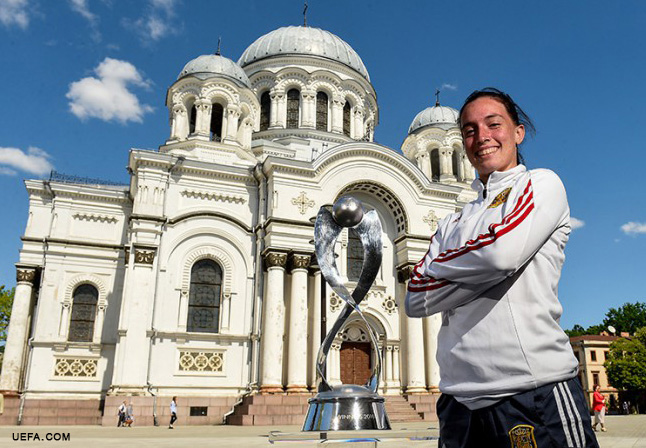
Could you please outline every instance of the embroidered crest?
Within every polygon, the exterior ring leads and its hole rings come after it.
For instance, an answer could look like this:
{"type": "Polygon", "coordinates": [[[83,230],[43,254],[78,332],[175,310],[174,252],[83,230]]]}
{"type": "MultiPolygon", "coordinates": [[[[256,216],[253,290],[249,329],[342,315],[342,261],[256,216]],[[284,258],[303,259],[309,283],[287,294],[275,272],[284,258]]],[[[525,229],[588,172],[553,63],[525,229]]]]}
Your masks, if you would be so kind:
{"type": "Polygon", "coordinates": [[[537,448],[537,446],[534,435],[534,427],[529,425],[522,424],[514,427],[509,431],[509,435],[511,442],[511,448],[537,448]]]}
{"type": "Polygon", "coordinates": [[[504,190],[496,196],[492,202],[488,207],[489,208],[495,208],[506,202],[508,198],[509,194],[511,190],[511,187],[504,190]]]}

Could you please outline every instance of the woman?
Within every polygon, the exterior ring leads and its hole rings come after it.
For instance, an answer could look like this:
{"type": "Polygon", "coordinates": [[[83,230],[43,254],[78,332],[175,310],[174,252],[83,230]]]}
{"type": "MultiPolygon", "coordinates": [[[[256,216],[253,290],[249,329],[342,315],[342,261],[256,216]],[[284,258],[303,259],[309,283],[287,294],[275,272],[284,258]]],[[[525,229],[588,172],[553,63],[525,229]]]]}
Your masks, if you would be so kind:
{"type": "Polygon", "coordinates": [[[578,364],[566,336],[558,324],[562,309],[557,296],[558,281],[564,259],[563,250],[571,231],[568,203],[563,185],[556,174],[546,169],[527,170],[517,150],[527,132],[534,129],[528,117],[510,96],[496,89],[488,88],[472,93],[459,112],[459,123],[467,156],[479,175],[472,185],[479,197],[464,207],[461,212],[449,215],[440,222],[426,255],[412,270],[406,301],[406,313],[412,317],[423,317],[442,312],[443,321],[438,337],[437,359],[440,367],[440,389],[443,394],[436,405],[440,424],[440,446],[448,448],[478,446],[499,447],[520,446],[560,447],[598,447],[591,425],[584,395],[576,377],[578,364]]]}
{"type": "Polygon", "coordinates": [[[593,400],[594,422],[593,429],[597,432],[597,426],[600,422],[601,427],[601,431],[606,432],[605,421],[605,414],[606,410],[605,401],[605,395],[601,394],[599,385],[595,385],[594,388],[593,400]]]}
{"type": "Polygon", "coordinates": [[[177,419],[177,396],[173,396],[170,405],[170,410],[171,416],[170,420],[169,429],[174,429],[173,425],[174,423],[177,419]]]}

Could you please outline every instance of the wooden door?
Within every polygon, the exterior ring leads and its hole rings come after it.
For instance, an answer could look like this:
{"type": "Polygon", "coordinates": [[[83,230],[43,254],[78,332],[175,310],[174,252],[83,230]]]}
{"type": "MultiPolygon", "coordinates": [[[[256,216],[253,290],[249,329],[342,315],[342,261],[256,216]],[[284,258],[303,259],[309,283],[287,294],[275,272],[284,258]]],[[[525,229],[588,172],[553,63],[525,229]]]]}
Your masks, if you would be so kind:
{"type": "Polygon", "coordinates": [[[340,356],[340,372],[342,384],[357,384],[362,385],[368,380],[371,374],[371,344],[367,342],[345,342],[341,345],[340,356]]]}

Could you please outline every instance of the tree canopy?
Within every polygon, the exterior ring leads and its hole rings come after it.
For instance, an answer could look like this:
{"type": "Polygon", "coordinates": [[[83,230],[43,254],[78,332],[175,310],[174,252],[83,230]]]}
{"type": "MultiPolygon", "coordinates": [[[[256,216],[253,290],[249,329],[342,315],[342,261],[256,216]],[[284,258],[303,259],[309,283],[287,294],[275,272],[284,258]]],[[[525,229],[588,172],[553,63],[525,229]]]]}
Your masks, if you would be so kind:
{"type": "Polygon", "coordinates": [[[639,328],[646,327],[646,303],[642,302],[637,302],[633,303],[626,303],[618,308],[610,308],[606,313],[603,322],[600,324],[590,326],[586,329],[577,323],[570,330],[565,330],[566,334],[571,337],[584,335],[597,334],[607,330],[609,325],[614,327],[618,335],[622,332],[627,332],[633,335],[639,328]]]}
{"type": "Polygon", "coordinates": [[[635,331],[635,336],[630,338],[621,338],[611,343],[607,359],[604,363],[609,382],[614,387],[622,390],[633,391],[646,390],[646,326],[635,331]]]}
{"type": "Polygon", "coordinates": [[[10,317],[14,298],[15,288],[6,289],[4,285],[0,285],[0,353],[4,352],[5,345],[10,317]]]}

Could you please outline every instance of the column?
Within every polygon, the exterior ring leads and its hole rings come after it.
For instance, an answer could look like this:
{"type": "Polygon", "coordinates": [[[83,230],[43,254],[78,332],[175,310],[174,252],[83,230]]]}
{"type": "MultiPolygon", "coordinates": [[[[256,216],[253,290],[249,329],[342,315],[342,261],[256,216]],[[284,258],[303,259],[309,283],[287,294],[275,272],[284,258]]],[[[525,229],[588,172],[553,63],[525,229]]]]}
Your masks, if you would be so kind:
{"type": "MultiPolygon", "coordinates": [[[[406,365],[408,374],[408,380],[404,391],[408,394],[418,394],[426,392],[424,356],[424,339],[422,319],[416,318],[410,318],[402,311],[400,315],[405,336],[404,341],[406,345],[407,353],[406,365]]],[[[398,274],[397,295],[399,299],[400,306],[400,310],[404,309],[403,304],[406,293],[408,280],[412,266],[407,266],[399,270],[398,274]]]]}
{"type": "Polygon", "coordinates": [[[363,110],[360,106],[356,106],[354,110],[354,122],[353,137],[355,140],[359,140],[363,139],[364,135],[364,131],[363,120],[364,114],[363,110]]]}
{"type": "Polygon", "coordinates": [[[449,180],[456,179],[452,172],[452,160],[453,148],[445,146],[440,148],[439,152],[440,156],[440,181],[445,180],[449,180]]]}
{"type": "Polygon", "coordinates": [[[289,313],[289,319],[287,373],[287,394],[300,394],[307,393],[307,362],[308,334],[307,329],[308,317],[307,300],[308,296],[307,277],[311,255],[305,254],[291,253],[290,258],[290,265],[292,277],[291,282],[289,313]]]}
{"type": "Polygon", "coordinates": [[[332,102],[332,125],[331,130],[332,132],[342,134],[343,132],[343,107],[345,103],[345,99],[340,96],[334,96],[332,102]]]}
{"type": "Polygon", "coordinates": [[[206,100],[200,99],[195,102],[196,112],[196,123],[195,134],[200,135],[198,136],[209,138],[210,125],[212,104],[206,100]]]}
{"type": "Polygon", "coordinates": [[[425,344],[426,378],[428,389],[431,393],[439,393],[439,387],[440,375],[439,366],[436,359],[437,345],[437,336],[442,323],[441,318],[441,313],[436,314],[422,319],[423,321],[423,325],[425,344]]]}
{"type": "Polygon", "coordinates": [[[278,110],[279,104],[282,98],[283,94],[282,92],[270,92],[270,99],[271,103],[270,110],[270,128],[275,128],[280,127],[279,122],[278,115],[279,117],[278,110]]]}
{"type": "Polygon", "coordinates": [[[317,373],[316,369],[317,357],[321,342],[320,333],[321,335],[321,282],[322,280],[320,268],[315,260],[310,267],[313,279],[313,288],[310,293],[311,299],[309,310],[310,327],[309,358],[309,365],[310,367],[308,379],[308,385],[313,391],[317,385],[317,373]]]}
{"type": "Polygon", "coordinates": [[[188,128],[187,113],[186,109],[184,105],[180,103],[174,105],[172,111],[171,136],[170,135],[171,140],[181,140],[186,138],[188,134],[188,128]]]}
{"type": "Polygon", "coordinates": [[[12,309],[11,319],[9,323],[1,374],[0,379],[0,390],[10,392],[17,393],[20,386],[20,379],[23,366],[24,353],[26,348],[28,335],[30,315],[32,304],[33,290],[36,274],[36,268],[27,266],[17,266],[17,282],[12,309]]]}
{"type": "Polygon", "coordinates": [[[133,263],[128,274],[124,295],[119,325],[119,338],[117,346],[118,357],[119,361],[115,365],[115,372],[114,383],[111,393],[116,395],[139,394],[145,393],[147,386],[147,365],[149,357],[150,339],[147,332],[151,325],[152,317],[152,308],[154,300],[157,248],[150,246],[141,246],[135,245],[133,263]]]}
{"type": "Polygon", "coordinates": [[[393,381],[401,387],[400,364],[400,347],[396,345],[393,348],[393,381]]]}
{"type": "Polygon", "coordinates": [[[389,391],[393,385],[393,345],[386,345],[386,354],[384,362],[383,371],[382,375],[385,379],[386,386],[389,391]]]}
{"type": "Polygon", "coordinates": [[[267,282],[263,304],[263,316],[261,340],[261,365],[260,392],[264,394],[283,393],[282,383],[283,363],[283,343],[285,319],[284,298],[284,283],[287,254],[283,252],[268,251],[263,254],[267,268],[267,282]]]}
{"type": "Polygon", "coordinates": [[[424,151],[420,156],[420,167],[422,171],[427,177],[429,180],[432,179],[431,167],[430,158],[428,151],[424,151]]]}
{"type": "Polygon", "coordinates": [[[301,92],[302,100],[302,113],[301,128],[315,128],[315,117],[316,103],[315,105],[316,92],[308,90],[304,90],[301,92]]]}
{"type": "Polygon", "coordinates": [[[239,118],[241,114],[239,106],[231,105],[226,108],[227,113],[226,128],[225,143],[233,143],[237,141],[237,134],[238,128],[239,118]]]}
{"type": "Polygon", "coordinates": [[[464,177],[465,181],[473,181],[475,178],[474,169],[467,157],[467,156],[463,154],[461,160],[462,160],[464,177]]]}

